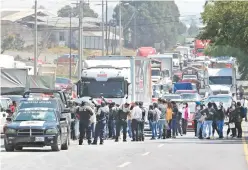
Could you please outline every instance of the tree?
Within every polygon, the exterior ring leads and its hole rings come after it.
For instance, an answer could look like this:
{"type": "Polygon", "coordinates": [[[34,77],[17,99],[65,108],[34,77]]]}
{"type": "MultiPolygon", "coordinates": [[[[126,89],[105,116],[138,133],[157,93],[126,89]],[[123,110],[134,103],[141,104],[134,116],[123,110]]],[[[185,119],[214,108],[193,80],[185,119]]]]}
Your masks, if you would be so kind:
{"type": "MultiPolygon", "coordinates": [[[[127,4],[126,2],[121,4],[122,18],[122,24],[124,37],[129,37],[131,34],[131,43],[134,48],[138,47],[145,46],[154,46],[154,43],[159,43],[164,41],[166,50],[176,44],[177,40],[177,36],[183,32],[183,28],[179,29],[184,25],[179,21],[179,11],[177,6],[174,1],[132,1],[127,4]],[[136,26],[134,22],[136,18],[136,26]],[[135,38],[136,40],[136,47],[135,46],[135,38]],[[135,28],[136,30],[136,36],[135,33],[135,28]]],[[[119,26],[119,5],[117,5],[114,10],[113,18],[116,20],[119,26]]]]}
{"type": "Polygon", "coordinates": [[[188,30],[188,34],[192,37],[196,37],[194,36],[198,35],[199,31],[199,29],[196,24],[194,20],[192,20],[190,26],[188,30]]]}
{"type": "Polygon", "coordinates": [[[248,37],[248,11],[246,10],[248,7],[248,2],[244,1],[215,1],[210,4],[206,4],[204,11],[201,15],[202,15],[202,19],[205,26],[198,36],[198,38],[205,40],[207,39],[211,40],[211,44],[212,52],[219,54],[227,55],[236,57],[241,75],[241,78],[248,79],[248,62],[247,58],[248,52],[248,47],[247,49],[248,43],[247,39],[248,37]]]}
{"type": "Polygon", "coordinates": [[[21,50],[23,49],[25,41],[24,43],[24,41],[20,36],[12,34],[7,34],[9,35],[4,36],[1,43],[1,53],[2,55],[5,51],[10,49],[21,50]]]}
{"type": "MultiPolygon", "coordinates": [[[[67,6],[62,7],[57,13],[59,17],[70,17],[70,15],[73,17],[78,17],[79,15],[79,5],[76,5],[76,7],[72,7],[69,5],[65,5],[67,6]]],[[[84,3],[83,8],[83,16],[86,17],[92,17],[97,18],[98,16],[98,14],[93,11],[95,10],[92,10],[88,4],[84,3]]]]}

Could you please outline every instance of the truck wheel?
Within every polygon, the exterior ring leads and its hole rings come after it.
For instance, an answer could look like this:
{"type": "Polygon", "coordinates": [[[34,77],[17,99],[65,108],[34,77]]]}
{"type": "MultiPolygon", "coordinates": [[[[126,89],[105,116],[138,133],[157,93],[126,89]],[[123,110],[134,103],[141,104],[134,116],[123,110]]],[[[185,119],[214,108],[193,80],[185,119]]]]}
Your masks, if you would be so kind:
{"type": "Polygon", "coordinates": [[[19,151],[23,149],[23,147],[21,146],[15,146],[15,150],[19,150],[19,151]]]}
{"type": "Polygon", "coordinates": [[[60,134],[57,138],[57,143],[55,145],[51,146],[52,151],[60,151],[61,149],[61,137],[60,134]]]}
{"type": "Polygon", "coordinates": [[[8,145],[4,139],[4,144],[6,152],[13,152],[15,148],[14,147],[13,145],[8,145]]]}
{"type": "Polygon", "coordinates": [[[61,150],[68,150],[69,146],[69,142],[70,138],[69,139],[69,134],[67,134],[67,137],[65,143],[64,142],[61,146],[61,150]]]}

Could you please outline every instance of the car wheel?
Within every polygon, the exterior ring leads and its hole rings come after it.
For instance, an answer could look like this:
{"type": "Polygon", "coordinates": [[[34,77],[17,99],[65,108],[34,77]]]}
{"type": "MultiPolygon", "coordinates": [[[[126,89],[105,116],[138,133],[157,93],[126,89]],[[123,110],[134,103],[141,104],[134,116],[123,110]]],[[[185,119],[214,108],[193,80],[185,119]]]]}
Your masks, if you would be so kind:
{"type": "Polygon", "coordinates": [[[23,149],[23,147],[21,146],[15,146],[15,150],[19,150],[19,151],[23,149]]]}
{"type": "Polygon", "coordinates": [[[68,132],[67,137],[65,143],[62,144],[61,149],[62,150],[68,150],[69,146],[69,142],[70,138],[69,139],[69,134],[68,132]]]}
{"type": "Polygon", "coordinates": [[[57,138],[57,143],[55,145],[51,146],[52,151],[60,151],[61,149],[61,137],[60,134],[57,138]]]}
{"type": "Polygon", "coordinates": [[[13,145],[8,145],[4,139],[4,144],[6,152],[13,152],[15,148],[14,147],[13,145]]]}

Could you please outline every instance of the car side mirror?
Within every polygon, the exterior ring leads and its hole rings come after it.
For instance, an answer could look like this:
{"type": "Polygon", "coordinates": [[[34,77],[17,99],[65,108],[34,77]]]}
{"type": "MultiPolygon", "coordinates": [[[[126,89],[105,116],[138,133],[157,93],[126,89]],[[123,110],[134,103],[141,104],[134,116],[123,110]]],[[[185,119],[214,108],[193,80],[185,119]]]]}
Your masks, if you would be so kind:
{"type": "Polygon", "coordinates": [[[60,118],[60,121],[66,121],[66,118],[60,118]]]}
{"type": "Polygon", "coordinates": [[[8,117],[7,116],[6,121],[10,122],[11,120],[12,122],[12,118],[8,117]]]}
{"type": "Polygon", "coordinates": [[[62,112],[62,114],[65,113],[70,113],[70,109],[69,108],[65,108],[62,112]]]}

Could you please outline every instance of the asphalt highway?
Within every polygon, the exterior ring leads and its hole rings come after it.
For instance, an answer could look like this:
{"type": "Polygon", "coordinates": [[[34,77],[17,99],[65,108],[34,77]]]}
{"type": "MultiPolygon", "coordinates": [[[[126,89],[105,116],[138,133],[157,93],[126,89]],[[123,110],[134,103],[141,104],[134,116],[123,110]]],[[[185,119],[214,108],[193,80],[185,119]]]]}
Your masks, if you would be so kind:
{"type": "Polygon", "coordinates": [[[5,152],[4,147],[2,142],[0,155],[1,159],[1,170],[12,170],[16,169],[21,170],[65,170],[72,169],[95,170],[105,169],[106,170],[117,170],[121,169],[132,170],[136,169],[141,170],[223,170],[248,170],[248,123],[243,123],[243,127],[245,138],[241,139],[225,139],[221,140],[217,139],[209,140],[201,140],[194,138],[193,133],[189,133],[185,136],[179,137],[175,139],[157,140],[149,140],[149,137],[143,142],[131,142],[129,139],[127,143],[122,142],[116,143],[114,141],[110,140],[105,141],[104,145],[86,145],[79,146],[76,141],[72,143],[68,151],[52,152],[49,148],[35,149],[31,148],[13,152],[5,152]]]}

